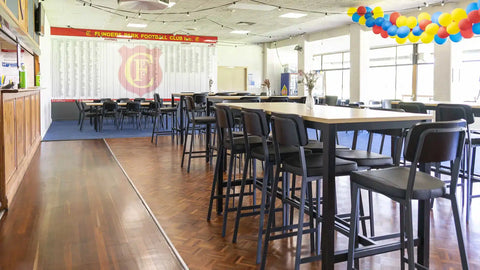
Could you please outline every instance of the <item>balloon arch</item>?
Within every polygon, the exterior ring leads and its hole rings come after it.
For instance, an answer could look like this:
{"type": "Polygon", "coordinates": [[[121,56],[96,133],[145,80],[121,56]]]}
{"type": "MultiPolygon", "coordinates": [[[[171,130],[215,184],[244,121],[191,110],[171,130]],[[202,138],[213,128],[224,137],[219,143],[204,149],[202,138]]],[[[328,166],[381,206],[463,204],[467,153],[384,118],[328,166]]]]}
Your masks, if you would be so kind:
{"type": "Polygon", "coordinates": [[[476,34],[480,34],[480,13],[479,9],[480,3],[473,2],[468,5],[466,9],[458,8],[454,9],[451,13],[437,12],[430,14],[426,12],[422,12],[417,17],[411,16],[407,17],[402,15],[398,12],[394,12],[390,14],[385,14],[381,7],[372,8],[363,6],[349,8],[347,13],[353,21],[372,29],[373,33],[381,35],[384,39],[390,37],[395,39],[397,43],[402,44],[408,40],[413,43],[419,42],[430,43],[433,41],[438,44],[444,44],[449,39],[453,42],[458,42],[465,38],[471,38],[476,34]]]}

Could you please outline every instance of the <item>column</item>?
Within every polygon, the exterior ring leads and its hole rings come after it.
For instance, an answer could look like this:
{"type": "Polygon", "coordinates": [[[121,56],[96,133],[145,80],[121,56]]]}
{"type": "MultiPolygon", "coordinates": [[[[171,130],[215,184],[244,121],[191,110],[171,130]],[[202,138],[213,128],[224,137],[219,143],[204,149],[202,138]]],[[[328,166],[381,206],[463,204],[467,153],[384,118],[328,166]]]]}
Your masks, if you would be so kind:
{"type": "Polygon", "coordinates": [[[367,89],[367,77],[369,65],[369,49],[370,49],[368,37],[366,32],[362,30],[362,26],[358,24],[350,24],[350,66],[350,102],[362,101],[362,91],[364,94],[367,89]]]}

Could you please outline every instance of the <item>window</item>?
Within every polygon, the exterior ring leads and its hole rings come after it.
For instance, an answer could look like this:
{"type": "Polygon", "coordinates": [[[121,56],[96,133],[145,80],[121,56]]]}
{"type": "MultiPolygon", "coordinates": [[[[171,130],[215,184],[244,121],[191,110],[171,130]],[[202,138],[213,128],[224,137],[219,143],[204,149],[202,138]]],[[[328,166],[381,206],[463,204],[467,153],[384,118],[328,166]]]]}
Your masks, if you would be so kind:
{"type": "Polygon", "coordinates": [[[430,43],[431,44],[418,44],[417,63],[418,63],[417,70],[417,100],[421,101],[426,100],[433,98],[434,90],[433,92],[434,72],[434,45],[430,43]]]}
{"type": "Polygon", "coordinates": [[[480,38],[476,37],[474,38],[462,40],[462,60],[459,71],[459,89],[462,89],[454,93],[462,96],[457,100],[468,101],[475,101],[479,100],[480,92],[480,73],[479,69],[480,65],[480,38]]]}
{"type": "Polygon", "coordinates": [[[336,53],[329,53],[314,55],[313,58],[313,67],[314,69],[322,72],[323,76],[322,81],[319,80],[316,84],[324,87],[316,87],[314,91],[314,95],[332,95],[337,96],[341,99],[345,99],[349,98],[350,92],[350,52],[338,52],[336,53]],[[326,93],[322,93],[324,88],[326,93]]]}

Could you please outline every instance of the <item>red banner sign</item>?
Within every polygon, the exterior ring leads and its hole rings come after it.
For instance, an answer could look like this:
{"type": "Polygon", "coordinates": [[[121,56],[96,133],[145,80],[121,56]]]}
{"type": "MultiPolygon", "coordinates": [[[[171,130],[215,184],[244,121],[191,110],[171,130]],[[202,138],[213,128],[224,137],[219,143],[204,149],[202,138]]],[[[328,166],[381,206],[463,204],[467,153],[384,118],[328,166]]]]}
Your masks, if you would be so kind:
{"type": "Polygon", "coordinates": [[[217,43],[218,37],[208,36],[175,35],[171,34],[151,33],[138,32],[120,31],[99,30],[89,29],[67,28],[51,27],[51,35],[67,36],[88,37],[113,38],[111,39],[131,39],[144,40],[165,41],[184,42],[207,43],[217,43]]]}

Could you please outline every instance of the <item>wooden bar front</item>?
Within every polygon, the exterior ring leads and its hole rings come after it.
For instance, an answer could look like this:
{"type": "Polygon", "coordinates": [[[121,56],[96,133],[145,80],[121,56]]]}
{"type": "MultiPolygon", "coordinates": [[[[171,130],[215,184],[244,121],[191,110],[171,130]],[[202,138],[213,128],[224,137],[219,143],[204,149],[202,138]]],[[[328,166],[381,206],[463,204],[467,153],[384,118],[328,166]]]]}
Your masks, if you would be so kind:
{"type": "Polygon", "coordinates": [[[40,91],[35,89],[33,90],[1,90],[0,115],[0,140],[1,144],[0,159],[1,170],[0,171],[0,210],[7,209],[10,201],[13,199],[28,166],[40,142],[40,91]]]}

